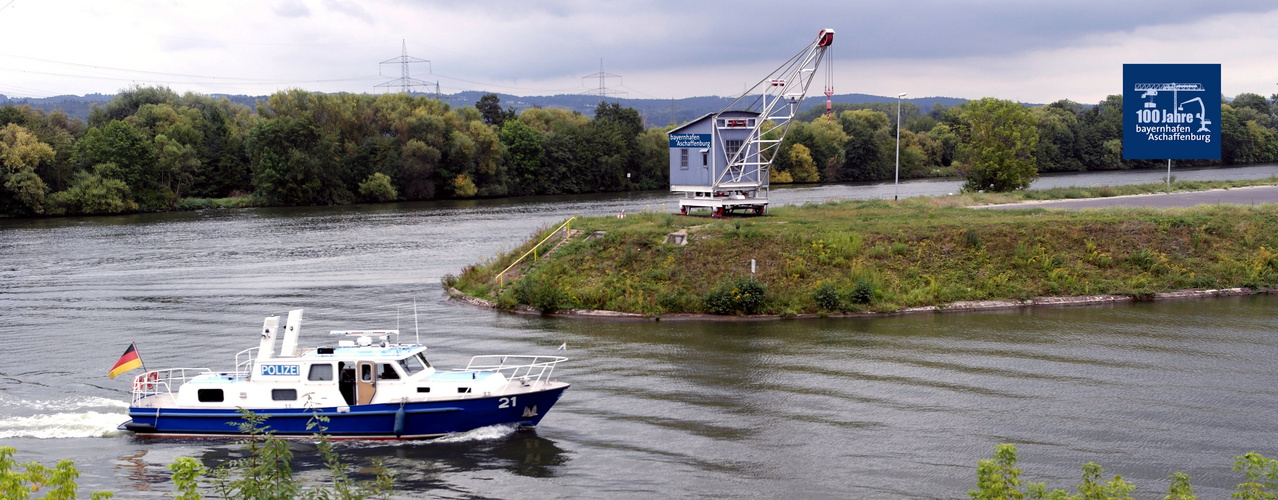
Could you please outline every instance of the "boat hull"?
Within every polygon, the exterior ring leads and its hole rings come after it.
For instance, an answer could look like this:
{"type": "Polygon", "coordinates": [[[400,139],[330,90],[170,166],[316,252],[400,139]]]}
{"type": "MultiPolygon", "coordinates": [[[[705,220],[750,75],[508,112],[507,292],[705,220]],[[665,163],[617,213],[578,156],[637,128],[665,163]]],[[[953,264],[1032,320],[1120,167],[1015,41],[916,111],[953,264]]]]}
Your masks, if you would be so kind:
{"type": "MultiPolygon", "coordinates": [[[[257,415],[267,417],[264,425],[278,436],[308,436],[321,432],[332,439],[426,439],[493,425],[536,426],[567,388],[567,383],[544,390],[497,396],[489,396],[438,401],[357,405],[345,407],[295,408],[250,408],[257,415]],[[329,421],[321,422],[315,417],[325,417],[329,421]]],[[[129,411],[130,420],[119,427],[141,437],[188,437],[241,436],[240,427],[245,421],[239,409],[157,408],[133,406],[129,411]]]]}

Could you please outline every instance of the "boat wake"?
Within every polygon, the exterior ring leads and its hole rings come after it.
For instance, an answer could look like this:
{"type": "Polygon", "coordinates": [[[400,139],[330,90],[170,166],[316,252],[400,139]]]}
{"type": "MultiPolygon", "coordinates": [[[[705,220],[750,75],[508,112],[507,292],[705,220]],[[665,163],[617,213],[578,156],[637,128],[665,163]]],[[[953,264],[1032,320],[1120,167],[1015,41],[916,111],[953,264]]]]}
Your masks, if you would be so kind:
{"type": "Polygon", "coordinates": [[[505,424],[481,427],[460,433],[449,434],[438,438],[432,442],[439,443],[458,443],[478,441],[487,441],[503,439],[513,434],[517,431],[517,426],[505,424]]]}
{"type": "Polygon", "coordinates": [[[128,404],[122,401],[96,397],[81,397],[68,400],[48,401],[15,400],[1,397],[0,402],[7,415],[0,415],[0,439],[15,438],[73,438],[96,437],[117,437],[127,434],[116,429],[120,422],[128,418],[127,413],[128,404]]]}

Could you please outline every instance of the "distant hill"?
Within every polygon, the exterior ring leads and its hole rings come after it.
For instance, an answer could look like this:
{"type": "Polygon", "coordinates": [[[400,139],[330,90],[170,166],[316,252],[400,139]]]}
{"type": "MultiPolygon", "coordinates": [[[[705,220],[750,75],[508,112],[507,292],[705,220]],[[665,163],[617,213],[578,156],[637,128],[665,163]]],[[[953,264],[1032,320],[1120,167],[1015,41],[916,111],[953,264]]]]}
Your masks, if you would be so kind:
{"type": "MultiPolygon", "coordinates": [[[[611,98],[606,100],[636,109],[650,127],[664,126],[673,123],[680,124],[720,110],[732,102],[732,97],[705,96],[677,99],[641,99],[611,98]]],[[[46,98],[10,98],[0,93],[0,105],[29,105],[47,112],[60,109],[71,116],[86,120],[94,104],[109,102],[115,95],[91,94],[83,96],[65,95],[46,98]]],[[[596,96],[575,94],[528,97],[497,93],[503,107],[509,106],[521,111],[532,107],[549,107],[573,110],[592,117],[600,98],[596,96]]],[[[477,91],[465,91],[455,94],[443,95],[439,98],[453,107],[472,106],[487,92],[477,91]]],[[[842,94],[831,97],[834,103],[860,104],[878,102],[895,102],[897,98],[862,94],[842,94]]],[[[966,99],[947,97],[922,97],[903,99],[928,111],[936,102],[947,107],[963,103],[966,99]]],[[[224,97],[234,102],[255,108],[257,100],[264,100],[269,96],[210,94],[216,98],[224,97]]],[[[824,95],[806,98],[800,107],[801,111],[824,106],[824,95]]]]}

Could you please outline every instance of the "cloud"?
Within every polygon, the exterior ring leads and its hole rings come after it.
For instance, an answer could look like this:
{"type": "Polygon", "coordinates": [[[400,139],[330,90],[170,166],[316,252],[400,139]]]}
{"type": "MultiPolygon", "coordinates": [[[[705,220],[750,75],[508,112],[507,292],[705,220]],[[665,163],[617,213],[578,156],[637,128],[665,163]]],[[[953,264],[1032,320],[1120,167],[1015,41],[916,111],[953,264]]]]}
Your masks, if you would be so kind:
{"type": "Polygon", "coordinates": [[[311,16],[310,8],[300,0],[283,0],[275,5],[273,12],[280,17],[289,18],[303,18],[311,16]]]}
{"type": "Polygon", "coordinates": [[[1044,103],[1065,98],[1091,103],[1117,92],[1123,62],[1222,62],[1225,93],[1248,91],[1272,94],[1278,18],[1269,1],[1243,0],[1229,3],[1171,0],[1157,4],[1088,0],[1061,4],[999,0],[968,1],[906,0],[896,3],[796,0],[781,8],[769,0],[739,0],[733,3],[642,0],[623,2],[573,0],[458,2],[450,0],[297,0],[197,2],[142,0],[104,7],[93,1],[20,2],[17,8],[0,11],[0,92],[12,95],[112,92],[130,84],[163,83],[181,91],[262,93],[292,87],[321,91],[374,92],[374,85],[399,77],[399,68],[377,64],[400,55],[401,40],[406,41],[409,55],[432,62],[410,67],[412,77],[442,84],[444,91],[491,90],[523,95],[582,92],[599,84],[582,78],[601,70],[624,77],[606,82],[634,97],[675,97],[736,94],[811,42],[822,27],[838,31],[831,52],[836,92],[918,96],[997,97],[1044,103]],[[62,36],[50,37],[40,20],[57,18],[62,36]],[[151,71],[195,76],[158,82],[151,71]],[[85,67],[122,68],[109,74],[85,67]],[[8,59],[5,54],[45,60],[8,59]]]}
{"type": "Polygon", "coordinates": [[[1066,46],[1023,50],[1011,54],[914,60],[904,59],[871,59],[848,61],[843,66],[854,66],[861,72],[879,78],[850,77],[871,93],[888,95],[907,90],[911,96],[940,95],[975,98],[989,96],[1028,102],[1045,103],[1067,98],[1086,103],[1097,103],[1108,95],[1122,93],[1122,65],[1128,63],[1222,63],[1222,90],[1228,97],[1243,92],[1271,93],[1278,78],[1270,63],[1278,56],[1278,33],[1268,27],[1278,25],[1278,10],[1262,14],[1244,13],[1209,16],[1195,22],[1141,27],[1132,30],[1101,33],[1081,38],[1066,46]]]}
{"type": "Polygon", "coordinates": [[[332,11],[340,13],[352,18],[357,19],[369,24],[374,24],[374,17],[366,10],[358,4],[349,1],[335,0],[325,0],[325,7],[332,11]]]}

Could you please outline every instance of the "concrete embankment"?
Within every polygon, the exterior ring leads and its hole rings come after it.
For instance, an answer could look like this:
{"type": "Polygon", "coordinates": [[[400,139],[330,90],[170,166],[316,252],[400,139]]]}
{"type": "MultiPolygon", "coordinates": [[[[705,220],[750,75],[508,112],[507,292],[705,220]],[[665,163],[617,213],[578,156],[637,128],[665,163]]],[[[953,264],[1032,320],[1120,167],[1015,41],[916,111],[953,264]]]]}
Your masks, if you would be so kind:
{"type": "MultiPolygon", "coordinates": [[[[770,315],[741,315],[733,316],[679,313],[654,316],[614,311],[583,309],[571,309],[554,312],[546,316],[584,319],[674,321],[757,321],[829,317],[846,318],[887,317],[909,314],[974,312],[1033,307],[1070,307],[1093,306],[1140,301],[1186,300],[1274,293],[1277,289],[1228,288],[1228,289],[1189,290],[1159,293],[1147,298],[1137,298],[1121,295],[1098,295],[1055,297],[1037,297],[1027,300],[1004,300],[962,301],[936,306],[906,308],[890,312],[855,312],[832,314],[801,314],[792,316],[770,315]]],[[[494,301],[469,296],[454,288],[448,288],[450,300],[474,306],[497,309],[497,305],[494,301]]],[[[528,306],[518,305],[507,311],[518,314],[541,315],[541,311],[528,306]]]]}

